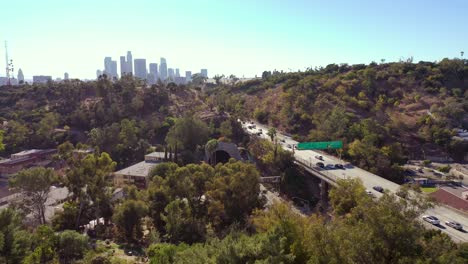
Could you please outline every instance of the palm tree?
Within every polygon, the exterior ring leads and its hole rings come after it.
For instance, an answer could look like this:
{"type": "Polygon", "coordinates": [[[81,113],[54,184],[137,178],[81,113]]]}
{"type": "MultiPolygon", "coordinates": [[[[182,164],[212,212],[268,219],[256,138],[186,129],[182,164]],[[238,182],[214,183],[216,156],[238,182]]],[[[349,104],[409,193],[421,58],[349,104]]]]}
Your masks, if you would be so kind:
{"type": "Polygon", "coordinates": [[[212,167],[214,164],[215,166],[216,159],[216,150],[218,146],[218,140],[214,139],[210,139],[206,144],[206,147],[205,147],[209,154],[210,159],[212,167]],[[215,156],[213,157],[212,157],[214,153],[215,156]]]}
{"type": "Polygon", "coordinates": [[[275,149],[274,150],[274,160],[276,160],[277,154],[277,142],[276,138],[277,132],[275,128],[270,128],[267,133],[267,134],[270,138],[271,140],[274,144],[275,149]]]}
{"type": "Polygon", "coordinates": [[[267,133],[267,134],[270,138],[273,143],[275,136],[276,138],[277,132],[275,128],[274,128],[270,128],[267,133]]]}

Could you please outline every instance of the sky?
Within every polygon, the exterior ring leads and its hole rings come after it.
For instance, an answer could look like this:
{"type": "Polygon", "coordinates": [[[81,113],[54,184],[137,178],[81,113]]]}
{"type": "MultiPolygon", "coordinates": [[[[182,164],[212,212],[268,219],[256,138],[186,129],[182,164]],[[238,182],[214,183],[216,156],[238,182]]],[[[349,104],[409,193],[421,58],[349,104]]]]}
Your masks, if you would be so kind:
{"type": "MultiPolygon", "coordinates": [[[[19,67],[28,79],[34,75],[50,75],[63,78],[64,72],[68,72],[71,78],[95,78],[97,69],[104,69],[104,56],[110,56],[117,61],[120,73],[119,57],[130,50],[135,58],[147,58],[147,63],[154,62],[159,63],[160,57],[166,57],[169,67],[180,68],[182,73],[189,69],[194,73],[206,67],[210,77],[219,74],[253,77],[267,70],[295,71],[318,66],[325,66],[331,63],[368,63],[384,59],[388,62],[413,57],[415,61],[436,61],[446,58],[460,57],[461,50],[468,54],[468,0],[398,0],[386,1],[364,0],[197,0],[133,0],[129,1],[87,0],[7,0],[0,3],[0,39],[2,43],[0,65],[5,68],[3,41],[8,40],[9,57],[13,60],[16,75],[19,67]]],[[[0,76],[6,76],[3,69],[0,76]]]]}

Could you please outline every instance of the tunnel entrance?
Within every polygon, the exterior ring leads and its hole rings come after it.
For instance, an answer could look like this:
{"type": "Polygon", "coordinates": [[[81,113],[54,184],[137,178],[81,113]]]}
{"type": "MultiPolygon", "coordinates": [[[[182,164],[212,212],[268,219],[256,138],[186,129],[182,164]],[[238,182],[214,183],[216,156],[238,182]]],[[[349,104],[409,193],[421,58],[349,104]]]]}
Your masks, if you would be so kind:
{"type": "Polygon", "coordinates": [[[222,150],[217,150],[211,155],[210,159],[210,163],[212,164],[223,163],[227,163],[231,157],[226,151],[222,150]],[[212,162],[213,161],[215,162],[212,162]]]}

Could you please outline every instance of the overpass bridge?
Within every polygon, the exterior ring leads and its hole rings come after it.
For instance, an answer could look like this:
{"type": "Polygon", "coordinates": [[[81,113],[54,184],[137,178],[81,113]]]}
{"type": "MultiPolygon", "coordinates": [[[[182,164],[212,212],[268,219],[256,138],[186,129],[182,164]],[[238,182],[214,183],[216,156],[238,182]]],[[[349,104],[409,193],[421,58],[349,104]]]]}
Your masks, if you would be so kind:
{"type": "MultiPolygon", "coordinates": [[[[388,192],[395,194],[400,187],[400,185],[367,171],[361,169],[333,156],[327,154],[323,152],[308,150],[300,150],[294,149],[294,145],[300,143],[287,136],[278,132],[276,136],[280,141],[281,147],[285,149],[293,152],[297,164],[302,167],[308,172],[321,180],[321,197],[324,201],[328,199],[328,190],[330,185],[335,186],[338,179],[350,179],[357,178],[361,180],[365,188],[371,192],[377,198],[381,197],[382,193],[378,192],[373,189],[374,186],[379,186],[388,192]],[[316,166],[317,162],[321,162],[325,165],[333,164],[331,165],[339,164],[344,165],[344,169],[326,169],[316,166]],[[315,157],[320,155],[324,158],[319,160],[315,157]]],[[[468,230],[468,214],[464,214],[443,206],[436,205],[432,208],[427,210],[426,214],[433,215],[440,219],[441,223],[449,220],[459,222],[468,230]]],[[[436,227],[424,222],[427,227],[442,231],[450,236],[454,241],[461,242],[468,242],[468,232],[461,232],[452,228],[442,226],[436,227]]],[[[251,124],[245,123],[241,125],[248,134],[257,136],[264,139],[271,140],[267,134],[269,127],[257,123],[251,124]]]]}

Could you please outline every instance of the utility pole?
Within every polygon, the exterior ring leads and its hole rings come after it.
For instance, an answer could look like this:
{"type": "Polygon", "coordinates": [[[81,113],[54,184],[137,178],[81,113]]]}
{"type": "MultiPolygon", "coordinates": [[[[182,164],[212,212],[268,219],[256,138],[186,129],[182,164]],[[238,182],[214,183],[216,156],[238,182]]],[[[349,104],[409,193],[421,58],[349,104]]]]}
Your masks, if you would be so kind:
{"type": "Polygon", "coordinates": [[[8,55],[7,41],[5,41],[5,51],[6,67],[6,71],[7,85],[11,85],[10,74],[11,71],[12,75],[14,70],[13,65],[13,61],[11,60],[9,60],[8,55]]]}

